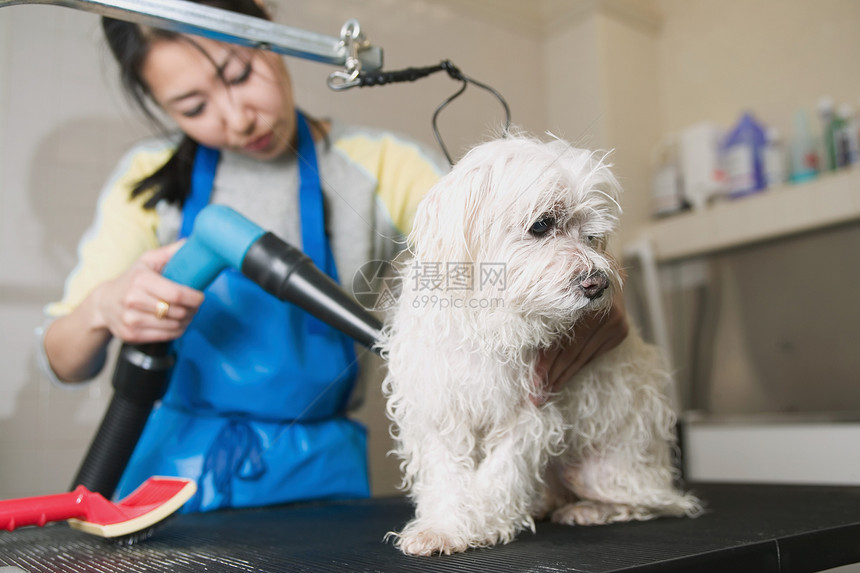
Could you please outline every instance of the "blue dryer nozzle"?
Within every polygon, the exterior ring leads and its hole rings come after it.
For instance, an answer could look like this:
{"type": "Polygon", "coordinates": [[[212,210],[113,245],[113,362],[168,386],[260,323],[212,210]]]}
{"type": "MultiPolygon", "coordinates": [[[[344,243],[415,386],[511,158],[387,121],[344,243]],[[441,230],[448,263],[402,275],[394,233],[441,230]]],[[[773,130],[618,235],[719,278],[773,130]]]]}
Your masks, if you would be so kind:
{"type": "Polygon", "coordinates": [[[185,243],[167,264],[163,270],[163,275],[173,281],[200,290],[206,288],[224,268],[233,268],[240,270],[246,253],[252,244],[265,234],[264,230],[229,207],[213,204],[203,208],[195,219],[192,232],[185,243]]]}
{"type": "Polygon", "coordinates": [[[201,290],[208,286],[224,268],[235,268],[268,292],[281,300],[293,303],[362,344],[373,349],[381,330],[381,323],[328,276],[316,267],[309,257],[228,207],[221,205],[207,205],[197,216],[193,230],[187,241],[171,259],[163,270],[163,275],[176,282],[201,290]]]}

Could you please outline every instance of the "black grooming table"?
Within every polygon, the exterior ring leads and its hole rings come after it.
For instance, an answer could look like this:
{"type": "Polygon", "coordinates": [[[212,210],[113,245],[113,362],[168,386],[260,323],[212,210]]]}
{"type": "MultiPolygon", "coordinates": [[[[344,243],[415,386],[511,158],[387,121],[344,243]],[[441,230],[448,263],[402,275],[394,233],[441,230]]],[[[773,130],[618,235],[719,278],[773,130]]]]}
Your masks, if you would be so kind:
{"type": "Polygon", "coordinates": [[[122,547],[59,524],[0,533],[0,572],[53,572],[272,572],[450,572],[454,571],[609,572],[613,571],[724,573],[812,572],[860,561],[860,487],[695,484],[690,487],[708,502],[709,512],[696,520],[667,518],[652,521],[592,527],[569,527],[539,522],[536,534],[525,532],[509,545],[455,555],[420,558],[403,556],[382,539],[387,531],[400,527],[411,516],[411,506],[402,498],[390,498],[347,502],[304,504],[283,507],[176,516],[166,522],[150,540],[132,547],[122,547]]]}

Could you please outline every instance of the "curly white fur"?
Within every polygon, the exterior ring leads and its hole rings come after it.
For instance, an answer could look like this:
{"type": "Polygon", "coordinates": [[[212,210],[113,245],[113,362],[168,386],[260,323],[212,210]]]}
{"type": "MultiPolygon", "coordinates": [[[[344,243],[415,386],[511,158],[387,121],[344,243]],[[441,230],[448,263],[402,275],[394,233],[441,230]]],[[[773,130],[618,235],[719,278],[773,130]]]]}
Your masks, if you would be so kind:
{"type": "Polygon", "coordinates": [[[475,147],[430,192],[419,208],[410,242],[413,258],[402,267],[403,291],[387,325],[381,348],[390,369],[383,386],[404,481],[416,506],[415,517],[395,537],[398,548],[409,554],[449,553],[511,541],[522,529],[534,529],[534,518],[550,517],[561,523],[592,524],[669,515],[695,515],[701,510],[697,499],[676,489],[670,451],[674,443],[674,416],[667,397],[670,380],[657,351],[632,332],[620,346],[592,362],[542,405],[533,404],[536,386],[535,364],[539,351],[567,338],[582,314],[608,309],[621,278],[604,247],[620,216],[618,184],[604,158],[556,139],[547,143],[523,136],[511,136],[475,147]],[[428,270],[470,267],[473,281],[447,289],[443,283],[426,282],[428,270]],[[478,274],[486,262],[504,270],[504,284],[482,285],[478,274]],[[588,296],[582,280],[592,276],[604,276],[609,287],[601,294],[588,296]]]}

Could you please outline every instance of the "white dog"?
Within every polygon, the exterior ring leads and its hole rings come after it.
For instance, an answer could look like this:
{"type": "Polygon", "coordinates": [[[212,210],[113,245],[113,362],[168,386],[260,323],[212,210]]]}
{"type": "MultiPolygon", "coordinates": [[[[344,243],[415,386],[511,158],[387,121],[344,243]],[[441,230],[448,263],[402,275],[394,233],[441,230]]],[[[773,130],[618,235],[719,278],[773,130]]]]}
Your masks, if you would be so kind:
{"type": "Polygon", "coordinates": [[[621,282],[615,264],[603,249],[619,218],[619,185],[602,158],[558,140],[545,143],[522,136],[511,136],[475,147],[431,191],[419,207],[410,241],[413,259],[403,267],[403,291],[389,321],[381,348],[390,368],[384,387],[405,486],[416,506],[415,517],[395,537],[397,546],[407,554],[451,553],[508,542],[543,516],[565,524],[593,524],[698,514],[698,499],[675,488],[670,448],[674,447],[674,416],[668,396],[669,378],[657,350],[631,332],[620,346],[593,361],[541,406],[535,366],[539,352],[569,338],[575,323],[585,314],[608,309],[621,282]]]}

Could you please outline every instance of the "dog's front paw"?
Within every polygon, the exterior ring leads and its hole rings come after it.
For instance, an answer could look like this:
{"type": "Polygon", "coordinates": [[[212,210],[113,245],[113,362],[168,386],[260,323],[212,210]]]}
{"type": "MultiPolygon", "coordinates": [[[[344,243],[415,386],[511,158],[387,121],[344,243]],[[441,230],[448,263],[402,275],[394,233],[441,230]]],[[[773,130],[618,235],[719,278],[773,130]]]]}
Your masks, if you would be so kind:
{"type": "Polygon", "coordinates": [[[448,555],[465,551],[470,546],[467,542],[441,530],[428,527],[413,527],[407,526],[401,533],[389,534],[395,537],[395,546],[405,554],[409,555],[428,556],[436,554],[443,554],[448,555]]]}

